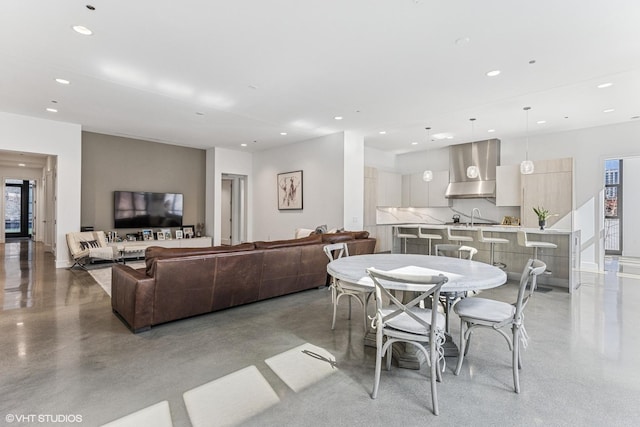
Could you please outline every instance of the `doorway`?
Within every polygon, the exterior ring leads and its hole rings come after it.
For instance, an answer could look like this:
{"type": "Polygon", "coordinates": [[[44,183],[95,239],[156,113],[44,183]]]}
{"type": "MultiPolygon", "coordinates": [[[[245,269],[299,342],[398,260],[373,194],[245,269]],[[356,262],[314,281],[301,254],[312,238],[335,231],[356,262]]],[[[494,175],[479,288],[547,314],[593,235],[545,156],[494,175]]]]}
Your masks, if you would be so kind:
{"type": "Polygon", "coordinates": [[[234,245],[247,241],[247,188],[248,178],[246,175],[222,174],[221,191],[221,244],[229,244],[234,245]]]}
{"type": "Polygon", "coordinates": [[[5,238],[31,238],[34,234],[35,181],[30,180],[10,179],[5,179],[4,197],[5,199],[4,213],[5,229],[5,238]]]}
{"type": "Polygon", "coordinates": [[[605,255],[622,255],[623,243],[623,179],[623,159],[611,159],[605,161],[605,201],[604,206],[605,224],[605,255]]]}

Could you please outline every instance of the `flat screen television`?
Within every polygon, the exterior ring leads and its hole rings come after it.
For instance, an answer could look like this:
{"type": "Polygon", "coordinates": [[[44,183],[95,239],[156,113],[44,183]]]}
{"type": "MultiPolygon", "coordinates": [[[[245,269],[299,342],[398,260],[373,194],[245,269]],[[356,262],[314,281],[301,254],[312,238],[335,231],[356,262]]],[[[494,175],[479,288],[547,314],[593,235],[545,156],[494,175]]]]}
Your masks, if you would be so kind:
{"type": "Polygon", "coordinates": [[[136,228],[159,227],[181,227],[183,223],[183,194],[177,193],[164,193],[121,191],[114,191],[114,228],[136,228]]]}

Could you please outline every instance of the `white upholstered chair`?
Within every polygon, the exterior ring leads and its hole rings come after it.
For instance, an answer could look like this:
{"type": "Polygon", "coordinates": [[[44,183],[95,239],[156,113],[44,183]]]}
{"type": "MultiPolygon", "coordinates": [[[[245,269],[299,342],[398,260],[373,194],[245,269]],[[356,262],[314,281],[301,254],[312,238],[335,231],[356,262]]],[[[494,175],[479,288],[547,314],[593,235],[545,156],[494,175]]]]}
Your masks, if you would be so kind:
{"type": "Polygon", "coordinates": [[[416,239],[420,236],[418,236],[419,225],[404,225],[396,227],[396,235],[401,241],[401,245],[403,242],[404,249],[404,253],[401,246],[400,252],[407,254],[407,239],[416,239]],[[416,230],[416,233],[408,232],[411,230],[416,230]],[[401,228],[405,230],[401,231],[401,228]]]}
{"type": "Polygon", "coordinates": [[[508,239],[493,237],[488,237],[484,235],[482,228],[478,228],[477,234],[478,242],[483,243],[490,243],[490,265],[498,266],[505,269],[506,265],[502,263],[498,263],[494,262],[494,256],[495,244],[504,244],[509,243],[508,239]]]}
{"type": "Polygon", "coordinates": [[[448,240],[453,242],[457,242],[457,244],[462,244],[462,242],[472,242],[474,241],[473,237],[465,235],[462,235],[452,234],[451,229],[451,227],[447,227],[446,231],[448,240]]]}
{"type": "Polygon", "coordinates": [[[442,236],[438,234],[423,232],[423,227],[418,227],[418,238],[423,239],[427,239],[429,248],[428,249],[428,255],[432,255],[432,240],[441,240],[442,236]]]}
{"type": "Polygon", "coordinates": [[[460,318],[461,322],[460,329],[460,347],[457,365],[455,371],[455,375],[459,375],[466,353],[468,352],[471,334],[478,328],[484,328],[497,331],[505,338],[512,353],[512,362],[514,389],[517,394],[520,390],[519,371],[521,367],[520,343],[526,348],[528,336],[524,327],[523,318],[523,313],[527,303],[535,291],[537,277],[545,271],[546,265],[539,260],[529,259],[521,276],[517,299],[514,304],[488,299],[476,297],[471,297],[460,300],[453,308],[455,312],[460,318]],[[511,328],[511,337],[502,329],[507,327],[511,328]]]}
{"type": "MultiPolygon", "coordinates": [[[[337,308],[339,301],[342,296],[347,296],[349,301],[349,319],[351,319],[351,313],[352,309],[351,302],[352,298],[359,302],[363,309],[363,322],[365,334],[367,330],[367,308],[369,300],[374,291],[371,289],[343,282],[332,276],[330,286],[333,309],[332,325],[331,327],[332,331],[335,327],[337,308]]],[[[331,262],[344,256],[349,256],[347,243],[326,244],[323,248],[325,253],[331,262]]]]}
{"type": "Polygon", "coordinates": [[[90,231],[86,232],[69,232],[66,236],[68,247],[74,263],[71,268],[77,265],[86,270],[86,264],[91,262],[96,259],[101,260],[117,261],[119,258],[119,252],[116,247],[108,246],[104,231],[90,231]]]}
{"type": "Polygon", "coordinates": [[[440,361],[444,359],[442,347],[445,340],[444,329],[445,320],[443,315],[436,310],[420,308],[421,303],[427,298],[439,299],[441,286],[447,282],[447,277],[443,275],[436,276],[412,274],[378,270],[370,267],[367,271],[375,286],[376,313],[373,322],[373,326],[376,331],[376,364],[373,390],[371,396],[374,400],[377,396],[383,356],[386,352],[386,366],[388,371],[391,367],[392,349],[392,344],[396,342],[410,343],[423,353],[430,367],[430,377],[432,400],[432,410],[435,415],[439,414],[437,395],[436,381],[441,381],[440,361]],[[403,291],[415,292],[415,297],[410,301],[406,303],[401,302],[392,292],[403,291]],[[390,305],[382,304],[388,300],[390,305]],[[428,350],[424,347],[428,343],[428,350]]]}
{"type": "Polygon", "coordinates": [[[517,237],[518,245],[529,248],[534,248],[534,252],[533,255],[534,259],[538,259],[538,248],[544,248],[553,249],[558,248],[556,244],[550,242],[536,241],[532,241],[528,240],[526,231],[522,230],[517,230],[517,237]]]}

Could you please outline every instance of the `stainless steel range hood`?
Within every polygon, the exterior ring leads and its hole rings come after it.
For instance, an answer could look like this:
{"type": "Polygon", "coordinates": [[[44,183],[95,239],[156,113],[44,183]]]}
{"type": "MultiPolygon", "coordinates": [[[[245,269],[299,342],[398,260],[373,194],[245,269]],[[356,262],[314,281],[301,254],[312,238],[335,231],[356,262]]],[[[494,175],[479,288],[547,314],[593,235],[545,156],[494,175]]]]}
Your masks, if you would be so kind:
{"type": "Polygon", "coordinates": [[[496,192],[496,168],[500,163],[500,139],[486,140],[450,146],[450,182],[444,195],[448,198],[495,198],[496,192]],[[479,173],[477,178],[471,178],[467,177],[467,168],[473,165],[477,166],[479,173]]]}

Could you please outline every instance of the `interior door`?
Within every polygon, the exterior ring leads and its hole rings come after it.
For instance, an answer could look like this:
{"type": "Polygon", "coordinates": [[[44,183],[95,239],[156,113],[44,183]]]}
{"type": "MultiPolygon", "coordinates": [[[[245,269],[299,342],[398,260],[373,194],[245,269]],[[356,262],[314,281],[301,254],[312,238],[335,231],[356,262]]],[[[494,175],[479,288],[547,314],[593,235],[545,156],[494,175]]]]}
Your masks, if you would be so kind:
{"type": "Polygon", "coordinates": [[[233,181],[228,179],[222,179],[221,204],[221,244],[226,245],[231,245],[233,239],[232,232],[233,228],[232,217],[232,199],[233,181]]]}

